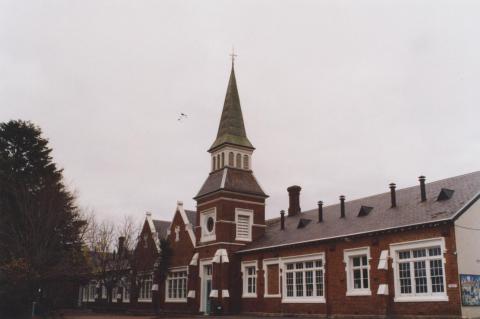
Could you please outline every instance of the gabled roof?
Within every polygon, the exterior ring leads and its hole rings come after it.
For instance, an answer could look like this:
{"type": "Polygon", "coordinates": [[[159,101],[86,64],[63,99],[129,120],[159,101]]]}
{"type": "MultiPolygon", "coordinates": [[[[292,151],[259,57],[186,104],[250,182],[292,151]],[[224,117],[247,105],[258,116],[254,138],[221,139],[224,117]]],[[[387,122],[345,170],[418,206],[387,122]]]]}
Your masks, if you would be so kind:
{"type": "Polygon", "coordinates": [[[195,199],[214,192],[221,190],[229,191],[238,193],[255,195],[264,197],[268,197],[261,188],[251,170],[244,170],[230,167],[226,167],[222,169],[212,172],[204,183],[197,195],[196,194],[195,199]]]}
{"type": "Polygon", "coordinates": [[[229,144],[246,147],[247,148],[254,149],[253,145],[251,144],[246,135],[242,112],[237,87],[234,69],[232,64],[232,67],[223,109],[216,139],[208,151],[210,152],[224,144],[229,144]]]}
{"type": "Polygon", "coordinates": [[[285,217],[285,230],[280,230],[280,218],[275,218],[266,222],[266,231],[264,236],[248,245],[239,252],[312,241],[317,241],[366,233],[448,220],[452,220],[468,203],[480,197],[480,171],[470,173],[426,184],[427,198],[426,202],[421,202],[419,186],[396,190],[397,207],[391,208],[391,200],[389,192],[345,202],[345,218],[340,218],[340,204],[323,207],[323,222],[318,223],[318,209],[309,210],[291,217],[285,217]],[[441,188],[455,190],[450,199],[437,201],[441,188]],[[301,218],[306,219],[312,219],[313,221],[300,230],[296,228],[301,218]],[[362,206],[374,207],[369,213],[361,217],[357,216],[362,206]]]}
{"type": "Polygon", "coordinates": [[[192,226],[196,226],[196,211],[189,210],[185,210],[186,215],[189,221],[192,226]]]}
{"type": "Polygon", "coordinates": [[[163,239],[167,237],[168,230],[171,222],[162,220],[153,220],[153,225],[154,223],[155,230],[158,235],[159,239],[163,239]]]}

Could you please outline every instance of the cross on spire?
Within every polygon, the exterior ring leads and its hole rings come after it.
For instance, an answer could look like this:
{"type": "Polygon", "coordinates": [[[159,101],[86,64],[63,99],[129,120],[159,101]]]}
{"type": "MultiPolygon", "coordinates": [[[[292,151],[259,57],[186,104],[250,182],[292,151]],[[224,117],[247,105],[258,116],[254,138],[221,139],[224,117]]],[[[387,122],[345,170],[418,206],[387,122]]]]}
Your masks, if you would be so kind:
{"type": "Polygon", "coordinates": [[[239,55],[235,54],[234,47],[232,47],[232,53],[230,54],[232,61],[232,67],[233,67],[235,59],[235,58],[239,55]]]}

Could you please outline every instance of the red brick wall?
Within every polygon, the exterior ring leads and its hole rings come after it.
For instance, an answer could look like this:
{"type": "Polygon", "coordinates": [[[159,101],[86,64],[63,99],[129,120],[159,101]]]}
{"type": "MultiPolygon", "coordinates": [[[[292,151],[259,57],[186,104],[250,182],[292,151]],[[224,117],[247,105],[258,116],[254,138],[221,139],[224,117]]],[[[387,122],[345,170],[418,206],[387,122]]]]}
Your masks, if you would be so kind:
{"type": "MultiPolygon", "coordinates": [[[[257,260],[260,269],[264,258],[284,257],[324,252],[326,257],[325,274],[325,286],[326,304],[291,304],[281,303],[281,298],[263,298],[264,288],[263,269],[259,271],[257,277],[257,299],[241,299],[240,308],[242,312],[289,313],[346,314],[365,315],[369,314],[384,315],[388,314],[395,315],[460,315],[460,300],[458,288],[447,288],[449,284],[458,283],[458,273],[455,253],[455,240],[451,224],[432,228],[425,228],[414,230],[407,230],[380,235],[338,240],[334,241],[300,246],[290,246],[262,252],[249,253],[241,256],[242,260],[257,260]],[[447,251],[445,255],[446,261],[445,265],[447,290],[449,302],[427,302],[403,303],[393,302],[394,294],[394,285],[392,265],[393,261],[389,260],[389,270],[377,270],[381,250],[389,250],[389,244],[429,238],[445,237],[447,251]],[[371,256],[370,283],[372,296],[346,296],[346,275],[344,261],[344,249],[355,248],[369,246],[371,256]],[[387,282],[389,286],[389,296],[377,295],[378,285],[387,282]]],[[[241,290],[241,284],[236,289],[241,290]]]]}

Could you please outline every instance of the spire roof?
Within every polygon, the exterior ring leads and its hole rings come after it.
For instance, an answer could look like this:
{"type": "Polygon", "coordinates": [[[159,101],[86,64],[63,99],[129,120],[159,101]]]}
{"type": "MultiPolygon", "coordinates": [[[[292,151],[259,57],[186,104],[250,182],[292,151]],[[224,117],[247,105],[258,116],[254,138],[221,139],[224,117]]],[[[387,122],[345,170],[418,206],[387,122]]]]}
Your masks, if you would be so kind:
{"type": "Polygon", "coordinates": [[[241,146],[254,149],[252,143],[247,139],[243,118],[236,81],[233,62],[225,100],[218,131],[216,139],[210,148],[209,151],[213,150],[224,144],[229,144],[241,146]]]}

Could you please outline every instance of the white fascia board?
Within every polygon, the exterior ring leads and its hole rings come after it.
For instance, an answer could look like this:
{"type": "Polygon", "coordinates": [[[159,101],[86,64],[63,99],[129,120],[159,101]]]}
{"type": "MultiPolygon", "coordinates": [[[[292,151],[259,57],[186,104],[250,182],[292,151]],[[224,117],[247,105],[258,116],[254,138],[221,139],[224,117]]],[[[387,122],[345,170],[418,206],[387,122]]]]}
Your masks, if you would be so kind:
{"type": "Polygon", "coordinates": [[[147,212],[146,215],[146,219],[150,229],[153,240],[154,240],[157,251],[160,252],[160,241],[157,234],[153,221],[151,212],[147,212]]]}
{"type": "Polygon", "coordinates": [[[193,225],[191,225],[188,219],[185,211],[183,206],[183,202],[181,201],[177,201],[177,206],[176,210],[179,211],[185,226],[185,229],[188,233],[192,243],[193,247],[195,248],[196,245],[194,244],[196,243],[195,236],[193,232],[193,225]]]}

